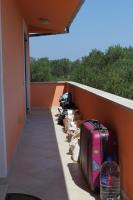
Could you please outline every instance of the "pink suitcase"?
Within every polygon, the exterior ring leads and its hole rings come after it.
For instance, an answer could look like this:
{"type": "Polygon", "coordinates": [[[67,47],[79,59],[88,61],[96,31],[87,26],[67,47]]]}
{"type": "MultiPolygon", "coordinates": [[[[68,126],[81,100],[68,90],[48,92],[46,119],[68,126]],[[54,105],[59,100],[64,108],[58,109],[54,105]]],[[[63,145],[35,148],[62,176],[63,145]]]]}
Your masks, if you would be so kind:
{"type": "Polygon", "coordinates": [[[107,156],[112,155],[115,160],[116,160],[116,142],[115,140],[109,132],[106,127],[105,127],[96,120],[90,120],[83,123],[81,129],[80,151],[80,162],[83,173],[89,185],[91,190],[94,192],[98,190],[99,190],[100,184],[100,171],[102,163],[106,160],[107,156]]]}

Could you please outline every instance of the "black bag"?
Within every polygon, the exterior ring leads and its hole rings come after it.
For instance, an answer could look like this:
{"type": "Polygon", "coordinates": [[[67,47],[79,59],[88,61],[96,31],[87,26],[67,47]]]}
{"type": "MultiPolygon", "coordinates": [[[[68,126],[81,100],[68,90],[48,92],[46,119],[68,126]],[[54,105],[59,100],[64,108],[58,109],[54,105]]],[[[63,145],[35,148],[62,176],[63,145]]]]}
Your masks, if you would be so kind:
{"type": "Polygon", "coordinates": [[[63,119],[66,118],[62,115],[61,114],[58,118],[58,125],[64,126],[63,125],[63,119]]]}
{"type": "Polygon", "coordinates": [[[63,120],[67,114],[67,109],[64,109],[62,113],[62,114],[59,115],[58,120],[58,125],[62,125],[63,127],[63,120]]]}
{"type": "Polygon", "coordinates": [[[67,93],[63,94],[60,98],[59,103],[60,101],[60,106],[64,109],[69,109],[73,106],[72,99],[72,94],[70,93],[67,93]]]}

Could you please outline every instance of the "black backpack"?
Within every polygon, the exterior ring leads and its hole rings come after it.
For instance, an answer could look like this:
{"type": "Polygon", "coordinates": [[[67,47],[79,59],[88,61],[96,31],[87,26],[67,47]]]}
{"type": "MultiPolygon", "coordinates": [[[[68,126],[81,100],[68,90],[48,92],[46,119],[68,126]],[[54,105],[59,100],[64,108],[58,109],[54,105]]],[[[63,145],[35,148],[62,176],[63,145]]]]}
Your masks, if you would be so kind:
{"type": "Polygon", "coordinates": [[[60,106],[64,109],[68,109],[72,107],[73,106],[72,99],[72,94],[69,92],[64,94],[60,97],[59,103],[60,101],[60,106]]]}

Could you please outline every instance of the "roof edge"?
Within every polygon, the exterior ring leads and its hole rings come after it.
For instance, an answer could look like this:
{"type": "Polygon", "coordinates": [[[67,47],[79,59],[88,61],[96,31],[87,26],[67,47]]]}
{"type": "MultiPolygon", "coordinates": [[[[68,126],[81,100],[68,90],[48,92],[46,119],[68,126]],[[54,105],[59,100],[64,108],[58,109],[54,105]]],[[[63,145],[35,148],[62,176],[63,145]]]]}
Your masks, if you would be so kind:
{"type": "Polygon", "coordinates": [[[66,27],[68,27],[69,28],[73,22],[77,15],[83,4],[84,4],[85,0],[80,0],[80,3],[76,10],[72,16],[72,17],[66,27]]]}

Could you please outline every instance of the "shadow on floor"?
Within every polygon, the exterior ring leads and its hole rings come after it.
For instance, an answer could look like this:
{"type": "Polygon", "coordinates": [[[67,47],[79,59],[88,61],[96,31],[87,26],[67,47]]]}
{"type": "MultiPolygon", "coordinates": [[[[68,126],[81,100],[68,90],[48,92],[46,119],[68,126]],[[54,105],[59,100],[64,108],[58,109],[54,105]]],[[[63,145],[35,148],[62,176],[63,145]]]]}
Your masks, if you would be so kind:
{"type": "Polygon", "coordinates": [[[13,162],[8,179],[9,186],[8,193],[23,193],[36,196],[44,200],[69,200],[66,187],[61,161],[55,134],[55,130],[51,113],[51,111],[47,109],[39,109],[32,111],[31,115],[27,118],[27,123],[23,132],[22,138],[13,162]]]}
{"type": "Polygon", "coordinates": [[[68,166],[71,176],[76,185],[87,192],[93,197],[97,200],[100,200],[99,195],[100,194],[95,194],[91,192],[85,179],[84,177],[83,179],[83,175],[81,169],[80,164],[75,162],[76,163],[69,163],[68,166]]]}

